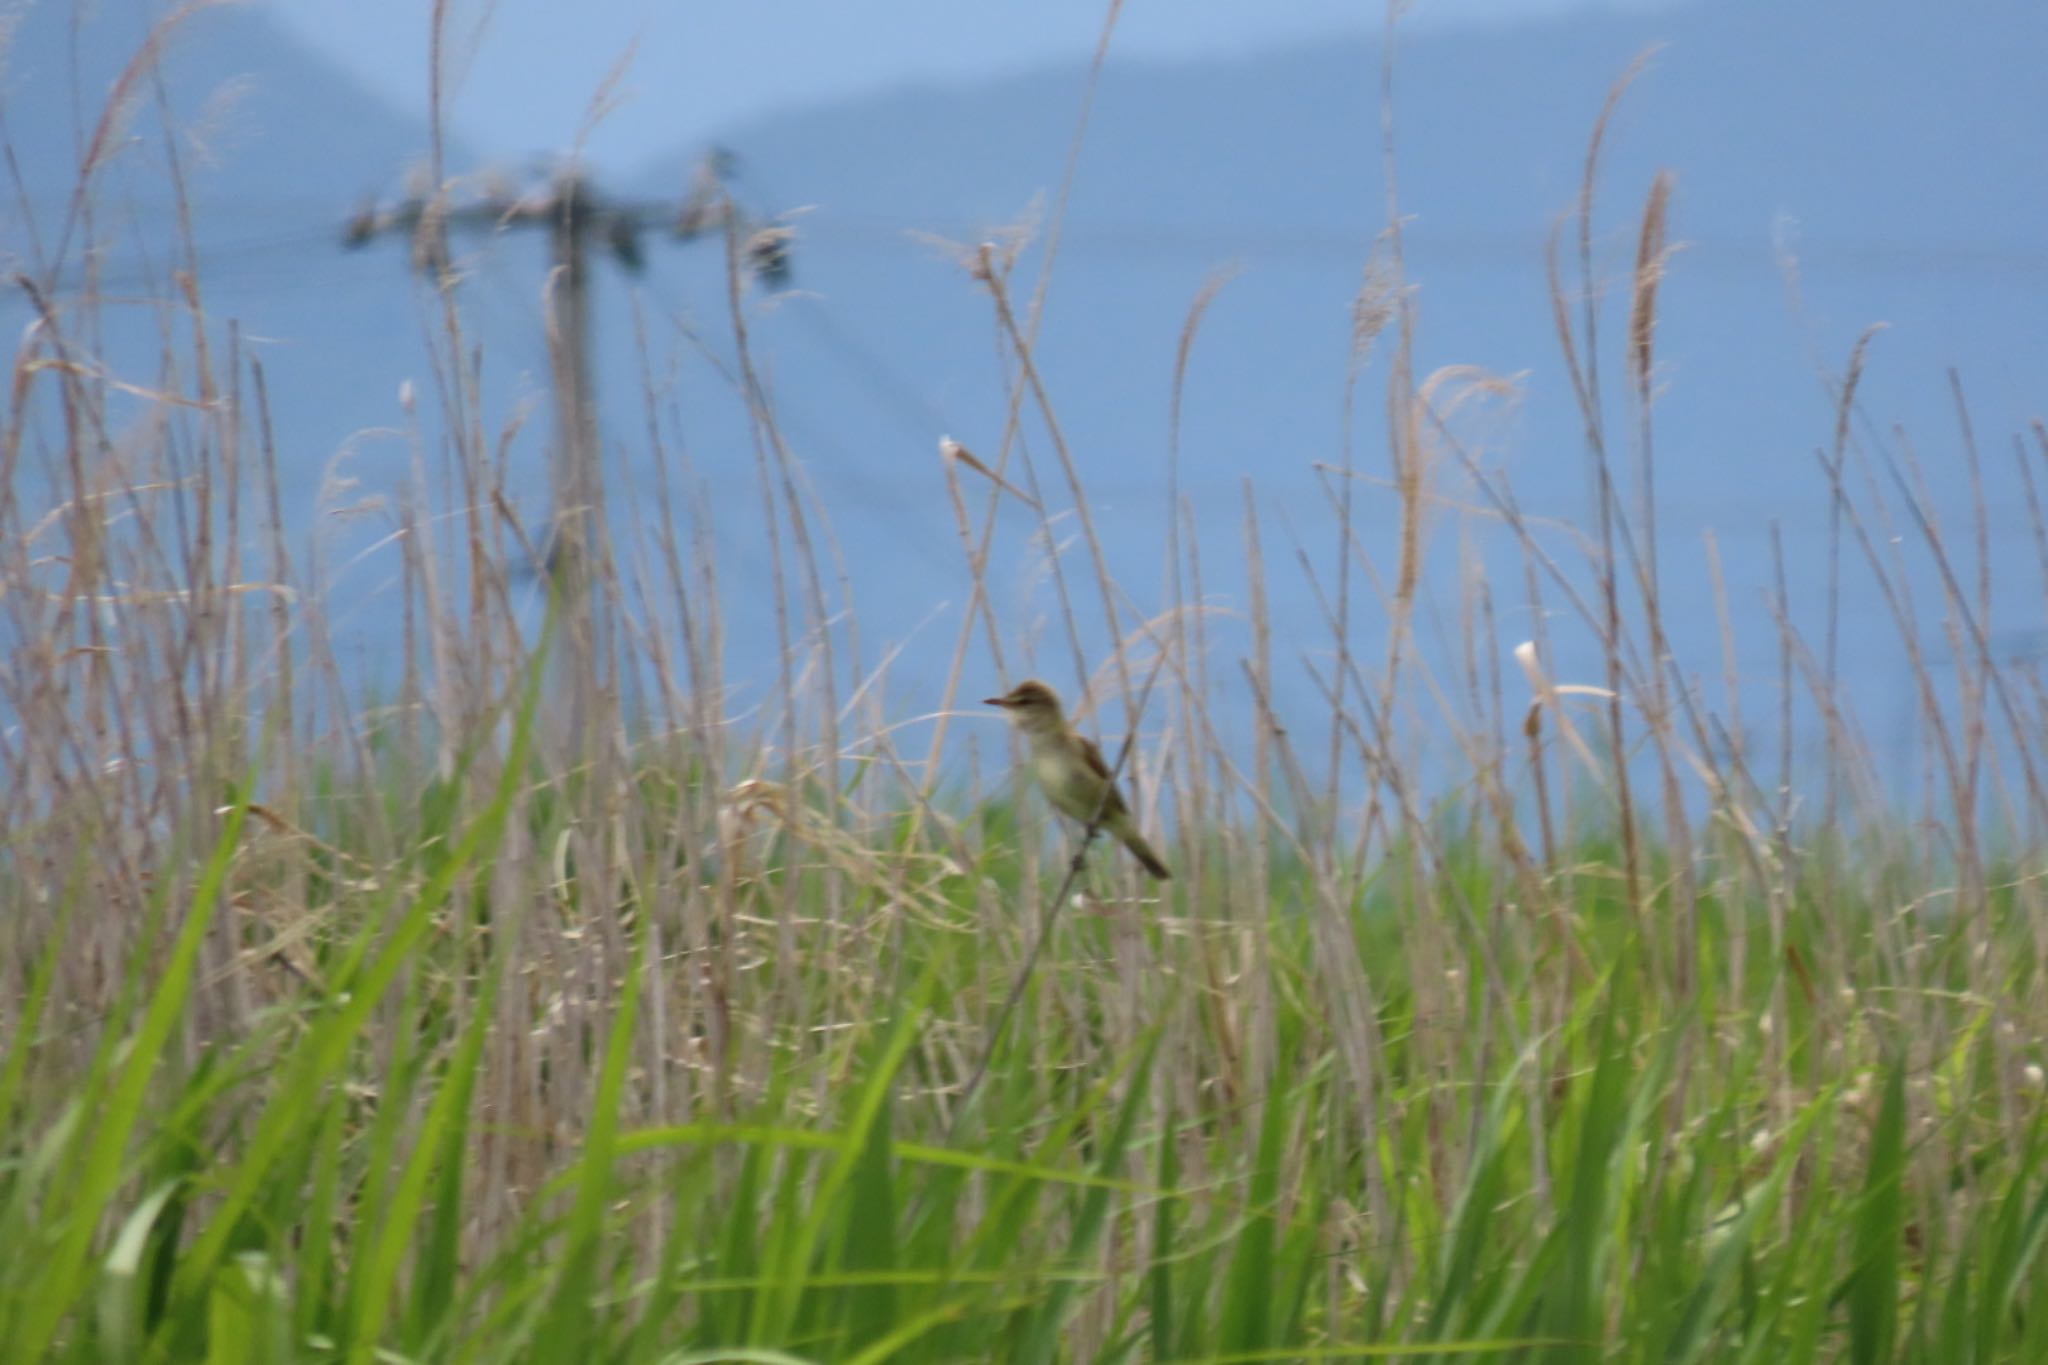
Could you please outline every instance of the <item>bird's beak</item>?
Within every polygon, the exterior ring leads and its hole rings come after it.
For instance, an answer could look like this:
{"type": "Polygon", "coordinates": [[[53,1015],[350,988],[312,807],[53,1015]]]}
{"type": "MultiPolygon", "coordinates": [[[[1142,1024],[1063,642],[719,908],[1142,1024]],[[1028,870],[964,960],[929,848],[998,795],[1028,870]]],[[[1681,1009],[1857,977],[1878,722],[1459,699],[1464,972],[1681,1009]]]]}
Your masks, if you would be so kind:
{"type": "Polygon", "coordinates": [[[1006,707],[1011,704],[1007,698],[999,697],[984,699],[983,704],[1000,707],[1006,707]]]}

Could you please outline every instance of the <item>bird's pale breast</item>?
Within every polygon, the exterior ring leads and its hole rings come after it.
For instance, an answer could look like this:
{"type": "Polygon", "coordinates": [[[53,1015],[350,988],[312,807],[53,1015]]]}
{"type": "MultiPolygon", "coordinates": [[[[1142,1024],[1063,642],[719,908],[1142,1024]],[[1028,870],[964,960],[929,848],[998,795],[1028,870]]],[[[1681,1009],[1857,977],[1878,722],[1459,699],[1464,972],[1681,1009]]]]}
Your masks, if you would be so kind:
{"type": "MultiPolygon", "coordinates": [[[[1034,746],[1033,763],[1034,773],[1051,802],[1071,818],[1085,821],[1095,816],[1102,797],[1101,782],[1083,763],[1049,745],[1034,746]]],[[[1113,794],[1103,814],[1110,815],[1122,808],[1122,802],[1113,794]]]]}

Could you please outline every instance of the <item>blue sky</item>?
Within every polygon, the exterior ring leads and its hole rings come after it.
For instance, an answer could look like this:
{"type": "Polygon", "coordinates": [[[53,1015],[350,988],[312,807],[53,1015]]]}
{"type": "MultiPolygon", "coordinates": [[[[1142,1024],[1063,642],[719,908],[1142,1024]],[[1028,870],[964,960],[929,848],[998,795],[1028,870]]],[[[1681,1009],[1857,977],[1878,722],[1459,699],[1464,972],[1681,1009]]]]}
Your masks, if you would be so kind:
{"type": "MultiPolygon", "coordinates": [[[[563,149],[589,127],[593,98],[616,72],[617,105],[589,133],[585,149],[599,164],[626,165],[692,143],[760,114],[907,83],[969,83],[1091,53],[1107,15],[1106,0],[785,0],[772,3],[685,3],[681,0],[451,0],[450,21],[453,126],[486,153],[509,156],[563,149]]],[[[1121,56],[1162,59],[1218,55],[1378,28],[1385,12],[1374,0],[1127,0],[1118,23],[1113,50],[1121,56]]],[[[272,11],[372,89],[408,110],[424,108],[429,27],[425,0],[287,0],[272,11]]],[[[1542,19],[1570,9],[1661,9],[1674,0],[1416,0],[1404,25],[1491,24],[1542,19]]]]}

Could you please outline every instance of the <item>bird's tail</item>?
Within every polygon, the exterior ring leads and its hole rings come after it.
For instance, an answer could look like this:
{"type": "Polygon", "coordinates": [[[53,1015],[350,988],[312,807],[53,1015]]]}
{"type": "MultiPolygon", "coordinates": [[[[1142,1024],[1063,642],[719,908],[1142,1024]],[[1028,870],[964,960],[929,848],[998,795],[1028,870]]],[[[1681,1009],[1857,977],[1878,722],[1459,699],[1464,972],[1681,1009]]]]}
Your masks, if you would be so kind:
{"type": "Polygon", "coordinates": [[[1115,832],[1127,848],[1144,867],[1148,874],[1159,881],[1171,879],[1171,872],[1157,853],[1127,819],[1115,832]]]}

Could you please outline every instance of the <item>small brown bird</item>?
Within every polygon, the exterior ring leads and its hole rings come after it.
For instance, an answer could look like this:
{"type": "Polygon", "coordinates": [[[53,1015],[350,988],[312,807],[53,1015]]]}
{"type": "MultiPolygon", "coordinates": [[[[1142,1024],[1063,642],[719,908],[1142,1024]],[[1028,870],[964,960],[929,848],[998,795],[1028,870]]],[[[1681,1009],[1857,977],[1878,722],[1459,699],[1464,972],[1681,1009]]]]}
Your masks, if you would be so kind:
{"type": "Polygon", "coordinates": [[[1085,825],[1094,820],[1128,849],[1155,879],[1167,880],[1172,874],[1138,830],[1098,746],[1068,725],[1058,695],[1042,681],[1026,680],[1002,697],[985,699],[987,704],[1003,708],[1030,743],[1033,771],[1046,795],[1059,811],[1085,825]]]}

